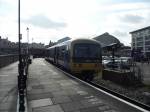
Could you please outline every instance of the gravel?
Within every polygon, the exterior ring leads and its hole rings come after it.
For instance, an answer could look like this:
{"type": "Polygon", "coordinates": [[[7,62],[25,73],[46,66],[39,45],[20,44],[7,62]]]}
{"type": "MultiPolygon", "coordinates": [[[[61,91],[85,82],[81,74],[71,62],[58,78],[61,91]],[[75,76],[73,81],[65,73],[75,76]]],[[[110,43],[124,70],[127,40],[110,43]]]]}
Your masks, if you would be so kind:
{"type": "Polygon", "coordinates": [[[106,80],[98,79],[100,80],[95,79],[94,82],[96,82],[96,83],[101,85],[107,88],[119,93],[129,97],[140,102],[144,103],[148,105],[150,105],[150,86],[144,86],[146,85],[134,87],[125,87],[114,83],[110,81],[106,80]]]}

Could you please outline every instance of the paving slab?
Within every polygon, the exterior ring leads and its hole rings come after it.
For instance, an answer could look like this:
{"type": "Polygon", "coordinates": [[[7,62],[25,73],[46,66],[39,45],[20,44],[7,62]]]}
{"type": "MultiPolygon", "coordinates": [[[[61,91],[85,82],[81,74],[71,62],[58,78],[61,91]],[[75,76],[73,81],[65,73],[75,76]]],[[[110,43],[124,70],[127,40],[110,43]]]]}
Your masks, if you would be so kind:
{"type": "MultiPolygon", "coordinates": [[[[78,81],[67,76],[55,67],[43,59],[34,59],[32,63],[29,67],[28,85],[27,94],[28,105],[31,109],[32,112],[120,112],[127,112],[124,110],[120,111],[118,105],[120,104],[114,104],[113,100],[109,97],[92,88],[78,81]]],[[[127,111],[129,112],[134,112],[132,111],[127,111]]]]}
{"type": "Polygon", "coordinates": [[[57,97],[53,97],[52,99],[54,103],[54,104],[63,103],[71,102],[72,101],[70,97],[66,96],[55,96],[57,97]]]}
{"type": "Polygon", "coordinates": [[[82,112],[119,112],[108,107],[98,106],[100,107],[92,107],[84,109],[79,110],[82,112]]]}
{"type": "Polygon", "coordinates": [[[33,109],[33,112],[64,112],[60,106],[61,105],[54,105],[50,106],[47,106],[36,108],[33,109]]]}
{"type": "Polygon", "coordinates": [[[45,93],[43,93],[35,94],[31,93],[33,94],[28,94],[28,101],[40,99],[51,98],[54,96],[49,92],[45,93]]]}
{"type": "Polygon", "coordinates": [[[82,109],[83,108],[85,107],[78,101],[72,101],[74,102],[70,102],[61,104],[62,107],[65,112],[69,112],[82,109]]]}
{"type": "Polygon", "coordinates": [[[53,104],[50,98],[45,98],[47,99],[43,99],[33,100],[29,102],[29,106],[30,104],[32,108],[45,106],[52,105],[53,104]]]}
{"type": "Polygon", "coordinates": [[[18,68],[18,63],[16,63],[18,62],[14,63],[2,68],[0,68],[0,112],[16,112],[17,104],[17,84],[18,68]]]}

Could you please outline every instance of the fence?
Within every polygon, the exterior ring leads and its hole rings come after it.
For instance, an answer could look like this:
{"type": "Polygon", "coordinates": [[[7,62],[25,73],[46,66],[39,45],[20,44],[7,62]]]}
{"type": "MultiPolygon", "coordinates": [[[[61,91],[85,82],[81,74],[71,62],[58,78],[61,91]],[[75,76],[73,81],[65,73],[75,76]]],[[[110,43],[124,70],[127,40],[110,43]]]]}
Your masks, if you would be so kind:
{"type": "Polygon", "coordinates": [[[119,63],[119,65],[117,62],[117,65],[113,65],[113,64],[108,68],[104,69],[103,72],[102,78],[106,80],[109,80],[114,82],[117,83],[127,86],[133,85],[131,86],[135,85],[138,86],[136,85],[141,85],[143,81],[143,72],[139,66],[137,66],[135,62],[130,62],[132,63],[123,65],[123,63],[119,63]]]}

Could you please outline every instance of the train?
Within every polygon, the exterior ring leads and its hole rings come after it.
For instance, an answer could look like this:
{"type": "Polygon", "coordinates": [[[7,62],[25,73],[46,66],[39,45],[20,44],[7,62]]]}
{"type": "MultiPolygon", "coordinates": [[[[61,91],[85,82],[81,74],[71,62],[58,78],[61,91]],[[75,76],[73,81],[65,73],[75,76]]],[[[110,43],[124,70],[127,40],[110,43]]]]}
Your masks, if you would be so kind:
{"type": "Polygon", "coordinates": [[[102,71],[102,51],[101,44],[95,40],[93,39],[79,38],[77,39],[72,39],[55,45],[48,48],[47,47],[46,54],[46,59],[54,64],[58,66],[60,66],[66,70],[72,73],[72,74],[84,79],[85,80],[93,80],[94,76],[94,74],[102,71]]]}

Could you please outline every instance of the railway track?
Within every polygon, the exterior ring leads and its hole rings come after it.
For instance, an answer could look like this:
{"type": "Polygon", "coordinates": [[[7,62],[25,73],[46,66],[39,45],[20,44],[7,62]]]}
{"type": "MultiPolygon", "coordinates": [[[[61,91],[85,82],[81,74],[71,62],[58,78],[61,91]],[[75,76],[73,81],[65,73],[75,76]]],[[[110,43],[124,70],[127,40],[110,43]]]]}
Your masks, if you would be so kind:
{"type": "Polygon", "coordinates": [[[150,111],[150,106],[146,105],[146,104],[139,102],[124,95],[118,93],[105,87],[100,85],[93,82],[87,82],[90,84],[94,86],[107,92],[113,95],[126,101],[138,107],[137,108],[141,107],[139,108],[145,109],[145,111],[150,111]]]}
{"type": "Polygon", "coordinates": [[[100,85],[90,81],[84,81],[78,78],[63,70],[58,67],[55,66],[58,70],[62,72],[68,76],[74,79],[87,85],[95,89],[108,95],[114,98],[122,103],[124,103],[130,107],[135,108],[135,111],[136,112],[137,112],[136,110],[139,110],[139,112],[141,111],[142,112],[150,112],[150,106],[147,105],[137,101],[126,96],[118,93],[114,91],[100,85]]]}

